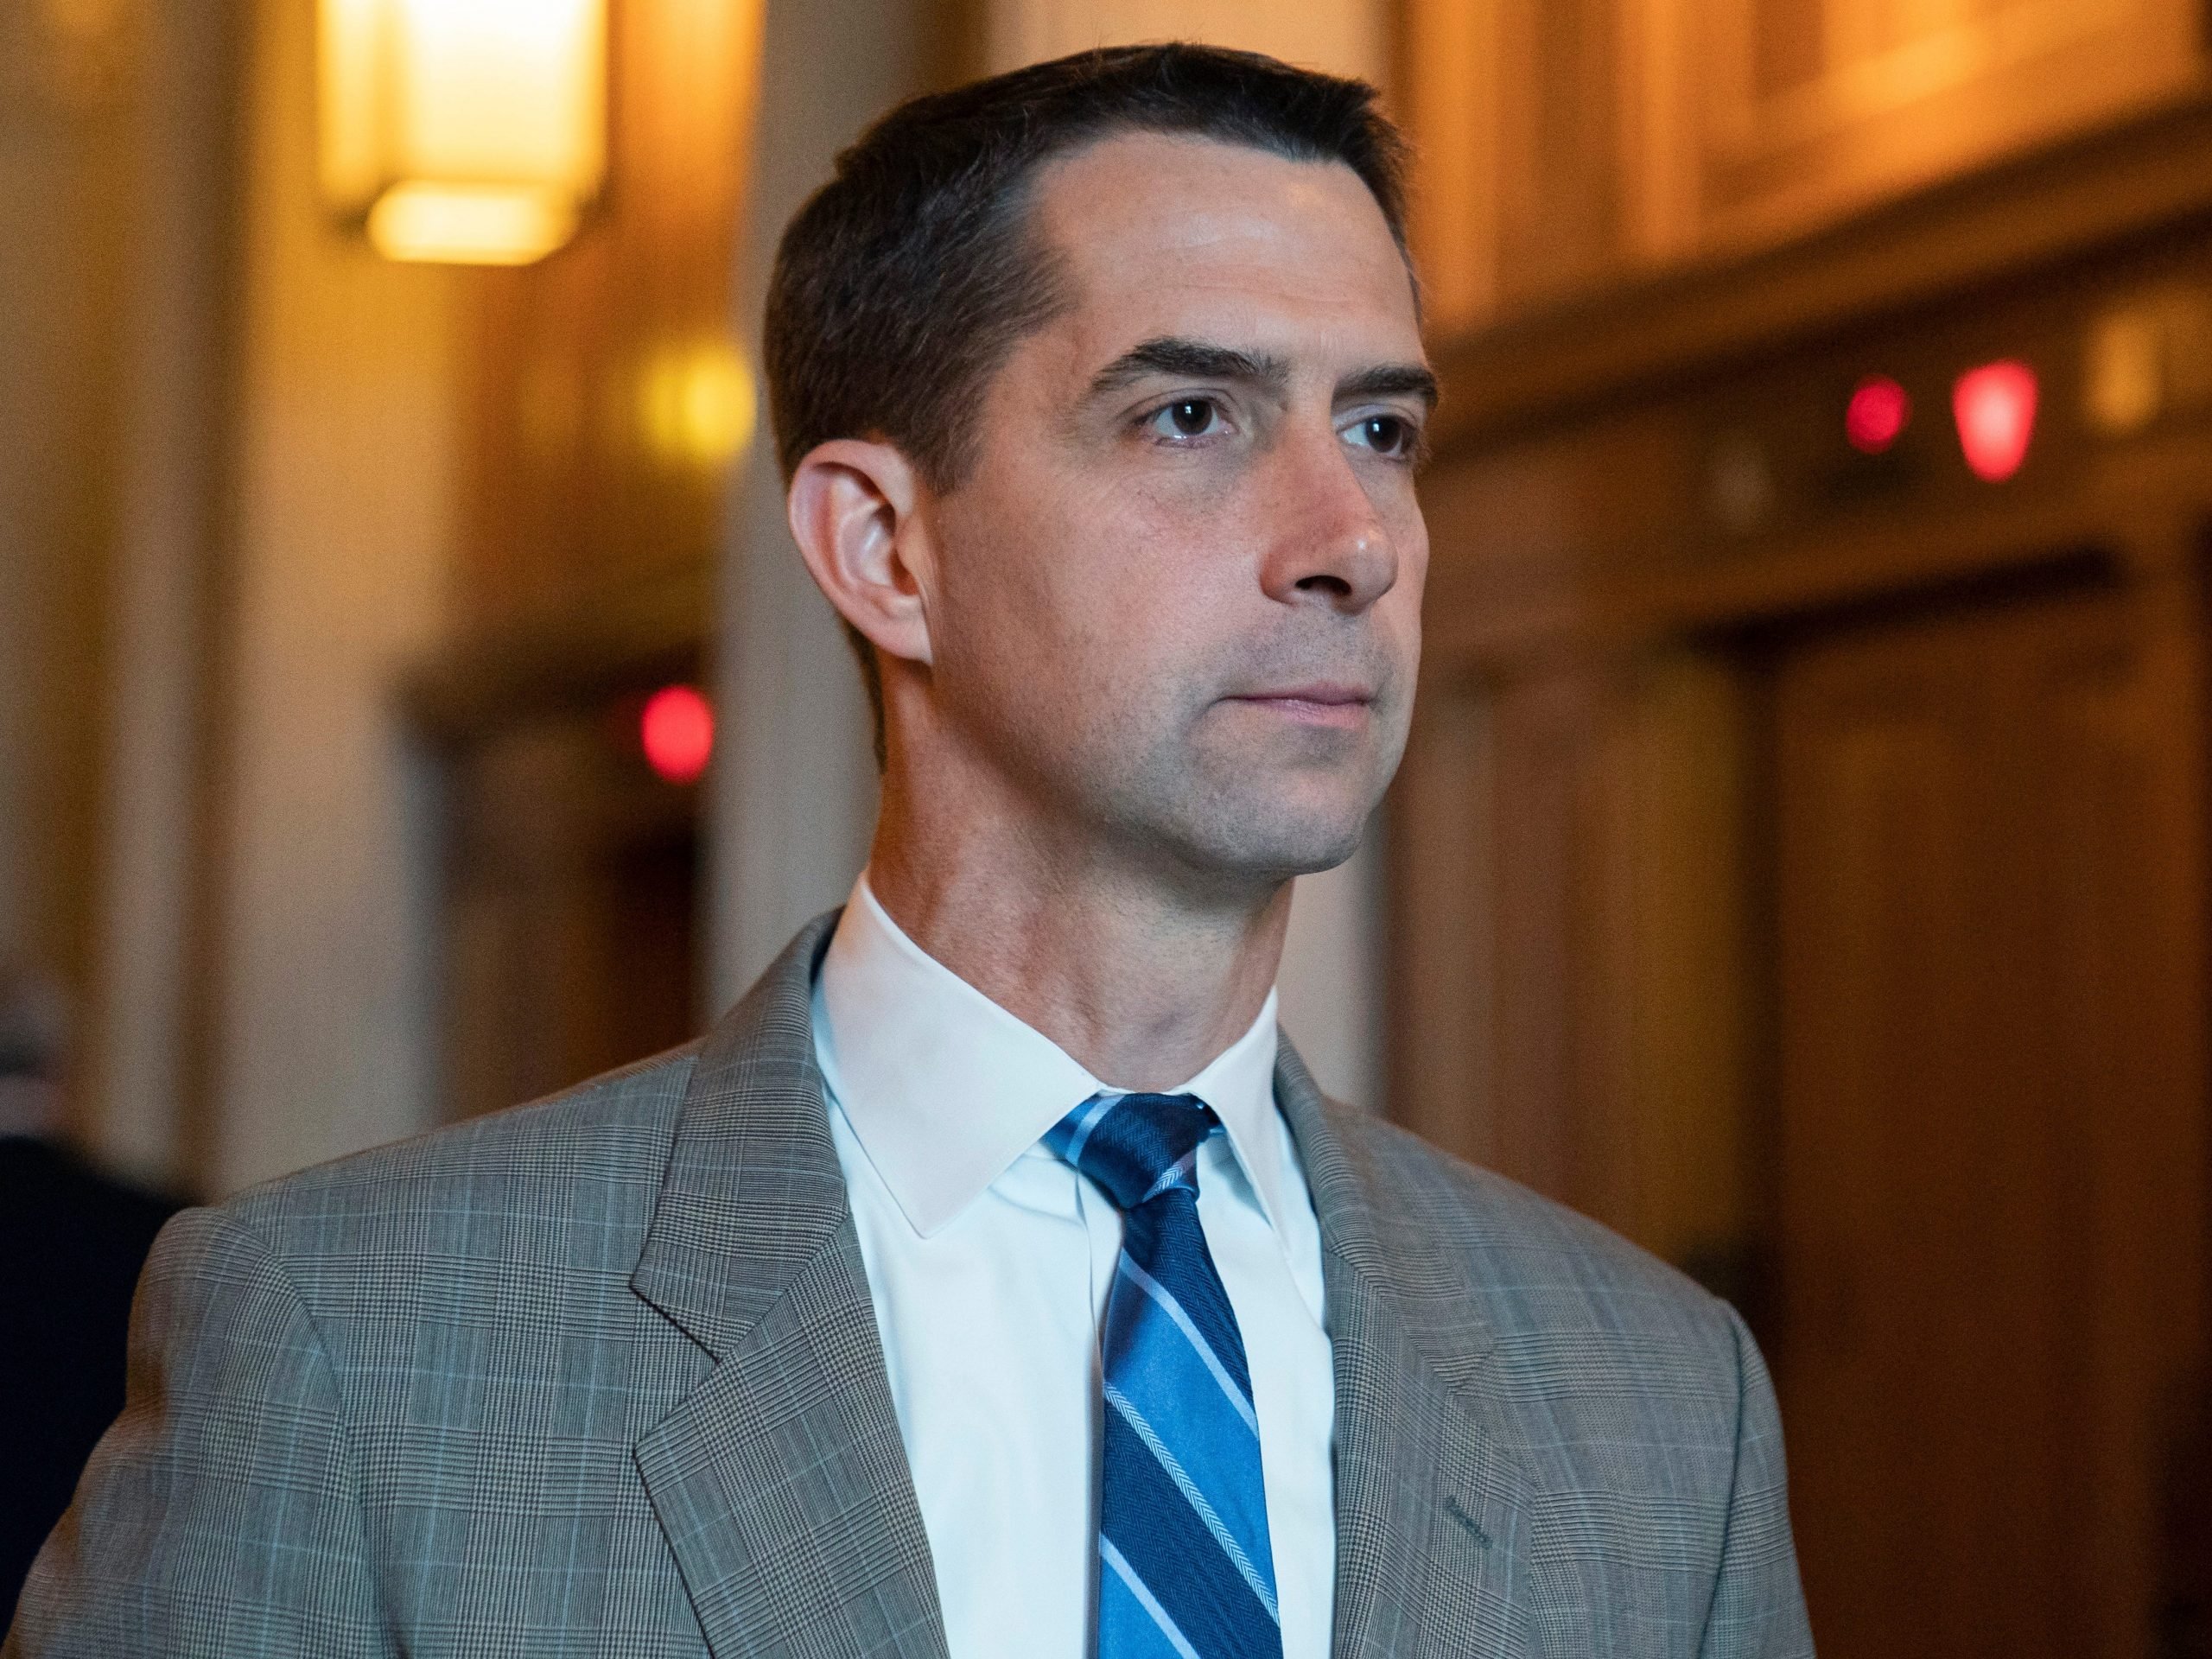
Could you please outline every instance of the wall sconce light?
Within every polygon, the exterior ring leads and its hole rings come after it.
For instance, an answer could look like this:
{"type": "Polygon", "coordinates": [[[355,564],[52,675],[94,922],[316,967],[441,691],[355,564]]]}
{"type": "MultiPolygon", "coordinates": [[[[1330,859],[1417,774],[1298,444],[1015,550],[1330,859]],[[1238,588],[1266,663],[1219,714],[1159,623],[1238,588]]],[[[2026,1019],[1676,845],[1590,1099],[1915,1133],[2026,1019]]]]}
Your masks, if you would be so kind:
{"type": "Polygon", "coordinates": [[[391,259],[517,265],[537,260],[568,242],[603,181],[607,156],[607,0],[320,0],[321,179],[328,202],[391,259]]]}

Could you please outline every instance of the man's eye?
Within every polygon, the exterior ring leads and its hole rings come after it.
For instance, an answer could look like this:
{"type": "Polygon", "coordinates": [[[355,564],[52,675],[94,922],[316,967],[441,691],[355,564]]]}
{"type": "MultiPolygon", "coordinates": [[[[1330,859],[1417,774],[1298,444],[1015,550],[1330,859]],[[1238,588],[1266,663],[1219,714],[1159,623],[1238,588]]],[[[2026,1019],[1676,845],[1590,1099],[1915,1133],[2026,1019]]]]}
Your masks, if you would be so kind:
{"type": "Polygon", "coordinates": [[[1157,435],[1167,437],[1193,438],[1204,435],[1214,429],[1219,419],[1218,407],[1211,399],[1193,399],[1179,400],[1161,409],[1151,417],[1148,424],[1157,435]]]}
{"type": "Polygon", "coordinates": [[[1410,454],[1414,448],[1415,437],[1411,423],[1397,416],[1378,415],[1364,418],[1355,424],[1348,434],[1355,442],[1386,457],[1402,458],[1410,454]]]}

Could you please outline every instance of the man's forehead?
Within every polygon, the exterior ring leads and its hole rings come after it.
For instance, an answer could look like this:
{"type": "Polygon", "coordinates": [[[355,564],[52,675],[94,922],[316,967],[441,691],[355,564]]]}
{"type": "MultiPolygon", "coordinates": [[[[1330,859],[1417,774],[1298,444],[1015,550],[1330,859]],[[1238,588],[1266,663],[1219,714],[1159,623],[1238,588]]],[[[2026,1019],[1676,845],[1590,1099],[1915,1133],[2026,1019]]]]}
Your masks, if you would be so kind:
{"type": "Polygon", "coordinates": [[[1419,346],[1411,278],[1380,209],[1359,176],[1342,162],[1289,160],[1255,148],[1200,138],[1133,133],[1103,140],[1052,164],[1039,180],[1036,224],[1069,290],[1062,335],[1098,335],[1093,348],[1119,352],[1134,340],[1168,334],[1227,339],[1255,350],[1290,350],[1317,333],[1402,356],[1419,346]]]}

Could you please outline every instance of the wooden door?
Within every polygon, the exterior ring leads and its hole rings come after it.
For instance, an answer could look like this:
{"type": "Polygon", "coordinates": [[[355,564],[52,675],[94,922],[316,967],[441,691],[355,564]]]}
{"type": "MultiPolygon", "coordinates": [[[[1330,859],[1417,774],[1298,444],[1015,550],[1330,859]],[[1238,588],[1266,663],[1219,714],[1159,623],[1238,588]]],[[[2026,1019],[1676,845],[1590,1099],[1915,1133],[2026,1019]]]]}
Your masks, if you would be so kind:
{"type": "Polygon", "coordinates": [[[2098,590],[1863,626],[1802,643],[1783,657],[1774,684],[1779,1058],[1775,1207],[1780,1317],[1770,1336],[1792,1459],[1793,1503],[1816,1637],[1826,1659],[2154,1654],[2158,1488],[2203,1328],[2206,1163],[2197,683],[2190,627],[2140,597],[2098,590]]]}
{"type": "MultiPolygon", "coordinates": [[[[446,854],[441,925],[445,1111],[456,1118],[517,1104],[687,1040],[699,1031],[700,785],[663,780],[647,765],[636,735],[644,690],[662,677],[647,671],[638,691],[608,693],[601,706],[488,706],[478,711],[479,724],[448,740],[444,780],[446,854]]],[[[589,685],[588,668],[578,667],[565,683],[589,685]]]]}

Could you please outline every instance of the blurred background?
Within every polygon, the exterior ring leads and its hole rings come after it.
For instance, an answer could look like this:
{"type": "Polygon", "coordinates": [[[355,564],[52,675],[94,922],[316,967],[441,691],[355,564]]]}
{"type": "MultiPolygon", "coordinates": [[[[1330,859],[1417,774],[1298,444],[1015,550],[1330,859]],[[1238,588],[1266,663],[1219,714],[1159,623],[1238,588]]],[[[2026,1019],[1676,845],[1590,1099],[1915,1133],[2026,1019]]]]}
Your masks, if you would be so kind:
{"type": "MultiPolygon", "coordinates": [[[[1815,1627],[1827,1656],[2212,1655],[2212,1428],[2208,1428],[2207,563],[2212,515],[2212,110],[2202,0],[0,0],[0,1413],[26,1445],[60,1408],[30,1397],[60,1307],[89,1321],[95,1423],[119,1401],[120,1313],[135,1262],[167,1207],[551,1089],[694,1034],[859,868],[874,809],[865,713],[846,648],[790,548],[751,373],[765,265],[781,224],[866,119],[906,93],[1104,41],[1203,37],[1375,80],[1417,145],[1415,244],[1446,399],[1426,495],[1435,548],[1423,709],[1401,781],[1354,865],[1301,885],[1283,988],[1289,1027],[1332,1089],[1600,1217],[1742,1306],[1777,1373],[1815,1627]]],[[[66,1497],[73,1465],[7,1517],[35,1542],[66,1497]]]]}

